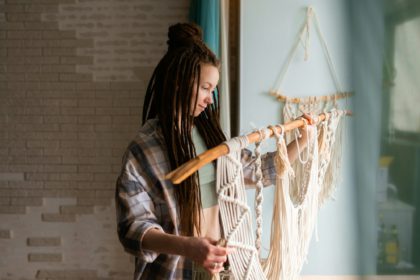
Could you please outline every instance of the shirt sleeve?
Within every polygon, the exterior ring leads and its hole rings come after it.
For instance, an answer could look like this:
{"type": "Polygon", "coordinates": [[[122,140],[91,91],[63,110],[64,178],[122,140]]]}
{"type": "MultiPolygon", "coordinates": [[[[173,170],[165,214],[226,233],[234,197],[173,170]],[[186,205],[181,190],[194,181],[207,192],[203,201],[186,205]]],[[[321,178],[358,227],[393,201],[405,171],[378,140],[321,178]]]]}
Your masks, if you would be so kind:
{"type": "Polygon", "coordinates": [[[148,184],[148,180],[142,171],[137,161],[131,153],[128,151],[123,161],[123,167],[120,175],[117,180],[115,198],[116,202],[117,220],[117,228],[119,239],[125,250],[146,262],[152,262],[157,258],[158,253],[148,250],[142,248],[142,240],[147,231],[153,228],[163,231],[162,227],[159,224],[151,192],[147,192],[146,184],[148,184]]]}
{"type": "MultiPolygon", "coordinates": [[[[249,187],[254,187],[256,183],[256,166],[255,162],[257,157],[253,156],[251,151],[247,149],[243,149],[241,152],[241,161],[243,168],[244,178],[245,184],[249,187]]],[[[263,177],[262,181],[264,186],[274,185],[276,181],[276,171],[274,163],[275,152],[270,152],[265,154],[261,155],[261,168],[263,177]]]]}

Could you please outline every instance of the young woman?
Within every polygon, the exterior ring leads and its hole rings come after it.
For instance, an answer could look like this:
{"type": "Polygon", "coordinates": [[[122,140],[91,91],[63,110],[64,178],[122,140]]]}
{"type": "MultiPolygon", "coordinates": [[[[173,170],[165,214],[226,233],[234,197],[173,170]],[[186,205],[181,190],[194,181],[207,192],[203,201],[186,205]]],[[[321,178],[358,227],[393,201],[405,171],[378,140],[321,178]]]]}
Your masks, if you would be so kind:
{"type": "MultiPolygon", "coordinates": [[[[170,27],[168,34],[168,50],[155,69],[148,86],[143,109],[143,125],[136,138],[128,147],[123,160],[123,167],[117,181],[116,192],[116,200],[118,231],[119,238],[126,251],[136,256],[134,279],[190,279],[203,272],[210,275],[221,271],[231,249],[217,246],[217,242],[222,236],[215,187],[215,165],[209,164],[178,185],[173,185],[163,177],[172,170],[208,149],[216,146],[226,140],[219,124],[219,105],[214,93],[219,80],[219,61],[203,42],[201,31],[195,24],[180,23],[170,27]]],[[[262,167],[265,186],[275,182],[275,171],[272,154],[268,153],[262,157],[262,167]]],[[[243,150],[242,160],[246,182],[251,184],[255,178],[253,160],[250,150],[243,150]]],[[[296,158],[295,145],[289,145],[288,149],[290,158],[296,158]]]]}

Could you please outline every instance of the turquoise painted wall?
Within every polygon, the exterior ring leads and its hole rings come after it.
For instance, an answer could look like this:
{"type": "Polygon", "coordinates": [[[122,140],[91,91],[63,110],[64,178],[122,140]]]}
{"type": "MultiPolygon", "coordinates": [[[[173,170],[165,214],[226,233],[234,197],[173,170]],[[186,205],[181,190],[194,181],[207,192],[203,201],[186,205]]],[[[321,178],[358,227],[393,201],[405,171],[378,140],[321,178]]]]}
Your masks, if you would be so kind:
{"type": "MultiPolygon", "coordinates": [[[[321,27],[330,50],[342,87],[347,91],[353,91],[352,76],[352,26],[350,1],[342,0],[306,1],[302,0],[286,1],[271,0],[257,1],[245,0],[241,2],[240,97],[240,126],[241,134],[249,132],[253,125],[259,128],[272,124],[279,123],[282,106],[267,92],[272,88],[294,42],[304,20],[307,6],[312,4],[319,17],[321,27]]],[[[318,226],[319,241],[312,240],[307,263],[303,268],[302,274],[311,275],[315,274],[332,275],[359,274],[360,244],[359,233],[357,193],[354,152],[355,150],[352,139],[353,131],[353,119],[348,119],[347,124],[342,173],[342,181],[335,194],[335,201],[328,201],[320,211],[318,226]]],[[[286,95],[299,97],[330,94],[336,91],[318,38],[312,29],[309,60],[304,63],[302,47],[298,52],[283,83],[283,89],[286,95]]],[[[264,214],[264,247],[269,248],[269,229],[272,205],[269,198],[273,191],[273,186],[264,190],[265,197],[264,214]]],[[[274,150],[274,143],[265,144],[265,150],[274,150]]],[[[249,199],[253,199],[253,192],[249,191],[249,199]]],[[[351,109],[351,100],[346,108],[351,109]]]]}

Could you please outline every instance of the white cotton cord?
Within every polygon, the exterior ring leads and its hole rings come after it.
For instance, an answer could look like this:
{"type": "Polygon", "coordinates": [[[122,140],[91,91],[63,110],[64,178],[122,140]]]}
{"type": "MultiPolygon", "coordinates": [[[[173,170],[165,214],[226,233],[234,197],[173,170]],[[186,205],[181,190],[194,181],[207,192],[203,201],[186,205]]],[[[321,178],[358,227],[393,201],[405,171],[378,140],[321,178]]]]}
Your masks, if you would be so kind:
{"type": "Polygon", "coordinates": [[[339,81],[336,69],[332,60],[331,55],[324,36],[320,28],[320,26],[319,21],[315,12],[313,10],[313,17],[315,25],[315,27],[320,38],[321,44],[323,48],[329,67],[334,83],[338,92],[343,93],[342,88],[339,81]]]}
{"type": "Polygon", "coordinates": [[[319,198],[321,206],[327,199],[332,198],[335,189],[338,183],[338,179],[340,174],[341,164],[342,158],[343,136],[344,123],[342,118],[345,114],[345,112],[341,110],[332,110],[328,115],[330,116],[324,122],[324,126],[323,128],[325,136],[324,143],[320,149],[320,158],[318,179],[321,186],[320,198],[319,198]]]}
{"type": "Polygon", "coordinates": [[[300,118],[305,124],[304,123],[305,127],[307,144],[305,150],[307,151],[306,155],[306,159],[303,159],[301,153],[302,155],[302,151],[300,147],[299,140],[302,136],[300,133],[298,128],[295,129],[295,137],[296,145],[298,153],[298,156],[300,163],[304,164],[308,162],[310,153],[309,148],[310,150],[309,143],[308,127],[307,120],[304,118],[300,118]]]}
{"type": "Polygon", "coordinates": [[[308,12],[304,22],[301,28],[298,36],[288,55],[286,62],[281,71],[275,83],[274,90],[276,93],[281,92],[280,88],[283,81],[287,73],[291,63],[295,55],[299,45],[299,43],[301,43],[302,38],[306,31],[307,36],[307,40],[306,45],[304,43],[305,53],[305,61],[308,54],[307,50],[309,46],[309,32],[308,28],[310,23],[310,19],[312,18],[311,13],[308,12]]]}
{"type": "Polygon", "coordinates": [[[254,203],[256,219],[256,233],[255,246],[258,253],[258,257],[260,258],[261,249],[261,245],[263,226],[262,210],[263,198],[263,179],[261,167],[261,145],[264,140],[267,139],[268,134],[265,129],[261,129],[257,131],[260,135],[260,139],[255,145],[255,155],[256,157],[255,162],[255,166],[256,186],[254,203]]]}
{"type": "Polygon", "coordinates": [[[317,185],[317,176],[318,172],[317,167],[318,156],[317,141],[317,133],[315,127],[310,126],[309,128],[315,130],[308,134],[309,146],[311,153],[307,163],[295,165],[302,167],[293,169],[288,160],[286,143],[283,136],[278,133],[275,133],[277,140],[276,168],[277,176],[276,188],[274,198],[274,204],[269,256],[264,264],[264,271],[269,279],[277,279],[298,280],[301,269],[306,259],[310,241],[315,228],[318,209],[318,202],[319,189],[317,185]],[[300,199],[293,199],[292,190],[300,199]],[[292,174],[296,174],[294,178],[292,174]]]}
{"type": "Polygon", "coordinates": [[[290,178],[294,174],[288,159],[286,143],[284,137],[284,127],[280,127],[281,131],[281,135],[278,131],[276,127],[271,127],[274,133],[276,139],[277,153],[275,159],[275,164],[277,176],[274,198],[273,218],[272,220],[270,242],[270,247],[267,259],[264,263],[264,272],[268,279],[287,279],[292,273],[285,264],[288,257],[292,257],[292,260],[296,260],[291,253],[294,251],[289,250],[288,245],[284,240],[291,240],[290,236],[296,236],[292,229],[297,228],[291,225],[292,220],[296,220],[290,216],[297,213],[292,211],[294,207],[288,194],[290,178]]]}
{"type": "Polygon", "coordinates": [[[243,149],[249,145],[249,142],[247,137],[245,136],[240,136],[232,138],[231,139],[224,142],[229,148],[229,153],[237,152],[243,149]]]}
{"type": "Polygon", "coordinates": [[[227,242],[227,246],[231,246],[237,249],[228,256],[231,269],[234,279],[261,280],[266,280],[261,266],[258,260],[258,253],[255,247],[255,241],[252,233],[251,212],[246,200],[246,196],[242,165],[240,160],[241,150],[249,144],[246,136],[232,138],[224,143],[229,147],[229,154],[218,158],[217,163],[217,178],[216,187],[223,230],[227,242]]]}

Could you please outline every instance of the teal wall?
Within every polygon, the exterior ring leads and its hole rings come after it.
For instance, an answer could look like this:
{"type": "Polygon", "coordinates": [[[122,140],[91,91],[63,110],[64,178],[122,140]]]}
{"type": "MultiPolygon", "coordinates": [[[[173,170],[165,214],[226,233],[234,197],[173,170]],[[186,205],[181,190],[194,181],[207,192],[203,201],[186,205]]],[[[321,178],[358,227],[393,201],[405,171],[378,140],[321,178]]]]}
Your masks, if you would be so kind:
{"type": "MultiPolygon", "coordinates": [[[[348,92],[354,89],[352,81],[352,47],[353,39],[350,0],[305,1],[301,0],[287,1],[269,0],[259,1],[245,0],[241,2],[240,81],[240,134],[248,133],[254,125],[259,128],[280,122],[282,105],[267,93],[272,88],[294,42],[304,20],[307,6],[312,5],[317,12],[324,35],[328,45],[343,88],[348,92]]],[[[342,170],[342,180],[335,194],[335,200],[327,202],[321,209],[319,214],[318,231],[319,241],[312,240],[307,263],[303,268],[302,274],[311,275],[317,274],[334,275],[359,274],[360,246],[358,215],[358,197],[354,156],[355,148],[352,140],[354,119],[347,120],[345,145],[342,170]]],[[[283,90],[287,96],[309,96],[330,94],[336,91],[318,38],[312,29],[309,62],[303,62],[303,52],[300,48],[283,82],[283,90]]],[[[264,212],[264,247],[269,248],[269,229],[272,204],[269,198],[273,191],[273,186],[264,190],[265,199],[264,212]]],[[[270,142],[265,145],[265,150],[274,150],[274,143],[270,142]]],[[[250,190],[248,199],[253,199],[253,194],[250,190]]],[[[351,100],[346,107],[351,110],[351,100]]],[[[357,8],[362,8],[359,4],[355,4],[357,8]]]]}

